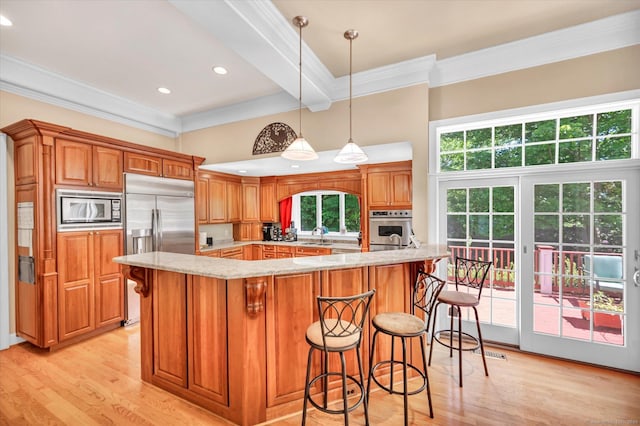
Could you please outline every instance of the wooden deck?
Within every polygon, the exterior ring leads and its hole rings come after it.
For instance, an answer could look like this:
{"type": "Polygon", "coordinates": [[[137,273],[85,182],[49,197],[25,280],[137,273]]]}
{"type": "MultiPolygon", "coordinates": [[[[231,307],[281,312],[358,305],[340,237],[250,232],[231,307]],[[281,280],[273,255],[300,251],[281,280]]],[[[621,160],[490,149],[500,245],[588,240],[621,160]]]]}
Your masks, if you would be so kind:
{"type": "MultiPolygon", "coordinates": [[[[52,353],[45,352],[25,343],[0,352],[0,425],[224,425],[228,423],[205,410],[140,380],[139,337],[138,326],[118,329],[109,333],[52,353]]],[[[410,398],[410,423],[414,425],[434,424],[499,425],[551,424],[555,425],[600,424],[640,424],[640,376],[531,355],[489,346],[488,351],[505,354],[507,360],[488,357],[489,377],[484,377],[480,355],[465,353],[463,359],[464,388],[458,388],[456,358],[450,359],[444,347],[437,345],[434,349],[434,358],[429,372],[432,386],[435,418],[429,419],[425,393],[410,398]]],[[[370,424],[375,425],[402,425],[402,398],[377,391],[372,394],[370,406],[370,424]]],[[[340,425],[343,418],[311,411],[308,420],[309,425],[340,425]]],[[[279,425],[300,425],[300,414],[270,422],[279,425]]],[[[350,415],[354,425],[364,424],[361,408],[350,415]]]]}

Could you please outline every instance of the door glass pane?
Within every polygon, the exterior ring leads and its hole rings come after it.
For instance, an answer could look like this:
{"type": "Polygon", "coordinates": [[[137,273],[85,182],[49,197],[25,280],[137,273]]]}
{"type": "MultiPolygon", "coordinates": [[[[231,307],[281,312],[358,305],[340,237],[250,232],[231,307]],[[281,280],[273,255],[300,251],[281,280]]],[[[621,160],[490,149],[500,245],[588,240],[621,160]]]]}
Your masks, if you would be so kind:
{"type": "MultiPolygon", "coordinates": [[[[482,322],[516,328],[516,282],[515,237],[515,188],[511,186],[484,187],[447,189],[447,241],[452,258],[448,268],[448,277],[451,282],[454,277],[454,261],[456,256],[481,260],[492,260],[493,264],[483,289],[478,309],[479,317],[482,322]]],[[[462,312],[465,320],[473,320],[473,312],[462,312]]]]}
{"type": "Polygon", "coordinates": [[[534,225],[535,229],[534,278],[534,317],[533,326],[534,332],[599,343],[624,345],[623,325],[624,321],[623,236],[625,214],[622,210],[623,204],[623,186],[621,181],[593,181],[534,185],[534,225]]]}

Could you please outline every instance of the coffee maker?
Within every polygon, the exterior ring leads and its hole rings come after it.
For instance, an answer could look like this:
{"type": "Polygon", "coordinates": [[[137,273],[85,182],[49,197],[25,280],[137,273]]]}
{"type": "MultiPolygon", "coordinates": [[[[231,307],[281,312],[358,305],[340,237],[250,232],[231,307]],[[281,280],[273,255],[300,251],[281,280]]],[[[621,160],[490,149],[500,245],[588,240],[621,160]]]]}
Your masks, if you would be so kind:
{"type": "Polygon", "coordinates": [[[273,239],[273,224],[271,223],[264,223],[263,226],[262,230],[263,234],[263,241],[272,241],[273,239]]]}

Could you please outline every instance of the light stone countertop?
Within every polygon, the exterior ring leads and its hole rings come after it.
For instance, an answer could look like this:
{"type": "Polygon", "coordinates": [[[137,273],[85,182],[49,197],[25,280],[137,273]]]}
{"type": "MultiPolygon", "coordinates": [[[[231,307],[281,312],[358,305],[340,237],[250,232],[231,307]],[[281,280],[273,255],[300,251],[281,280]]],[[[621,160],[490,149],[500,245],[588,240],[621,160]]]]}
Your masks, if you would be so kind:
{"type": "Polygon", "coordinates": [[[444,258],[449,256],[446,246],[442,245],[424,245],[418,249],[412,248],[408,249],[359,253],[351,253],[293,258],[272,259],[251,261],[208,257],[184,254],[161,252],[155,252],[115,257],[112,261],[122,264],[202,276],[226,279],[233,279],[275,275],[283,275],[333,269],[342,269],[367,266],[393,264],[444,258]]]}

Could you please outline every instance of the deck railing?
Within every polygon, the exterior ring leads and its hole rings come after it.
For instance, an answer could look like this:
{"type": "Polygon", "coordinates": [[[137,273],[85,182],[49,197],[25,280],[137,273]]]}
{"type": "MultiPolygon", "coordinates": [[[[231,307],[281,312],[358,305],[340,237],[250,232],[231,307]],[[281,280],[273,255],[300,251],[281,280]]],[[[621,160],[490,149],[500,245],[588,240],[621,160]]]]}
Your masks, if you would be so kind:
{"type": "MultiPolygon", "coordinates": [[[[589,277],[585,276],[583,260],[586,252],[576,251],[565,251],[561,253],[552,246],[538,245],[534,252],[534,285],[536,289],[543,289],[543,291],[555,292],[559,291],[559,282],[563,287],[563,292],[577,294],[589,294],[589,277]]],[[[494,261],[489,276],[490,282],[492,287],[506,290],[515,288],[515,266],[514,249],[510,248],[497,248],[454,246],[448,246],[451,255],[448,267],[448,281],[454,281],[454,260],[457,256],[474,259],[494,261]]],[[[621,256],[617,253],[594,253],[595,254],[621,256]]]]}

